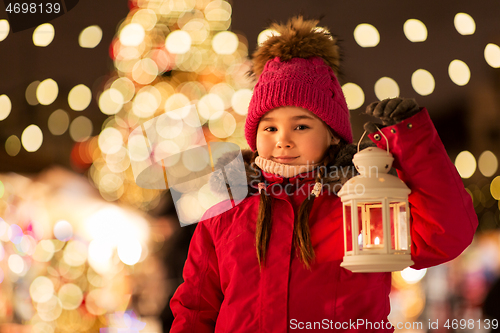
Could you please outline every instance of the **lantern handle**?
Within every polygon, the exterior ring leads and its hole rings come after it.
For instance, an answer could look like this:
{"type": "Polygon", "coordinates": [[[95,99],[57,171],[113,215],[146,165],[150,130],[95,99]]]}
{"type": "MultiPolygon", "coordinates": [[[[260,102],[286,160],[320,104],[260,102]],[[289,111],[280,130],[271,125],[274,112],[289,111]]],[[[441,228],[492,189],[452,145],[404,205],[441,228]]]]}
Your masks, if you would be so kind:
{"type": "MultiPolygon", "coordinates": [[[[374,124],[375,126],[385,139],[387,144],[387,153],[390,154],[389,149],[389,143],[387,138],[376,124],[374,124]]],[[[362,140],[367,132],[366,129],[358,142],[357,148],[357,152],[359,152],[359,150],[360,144],[362,140]]]]}

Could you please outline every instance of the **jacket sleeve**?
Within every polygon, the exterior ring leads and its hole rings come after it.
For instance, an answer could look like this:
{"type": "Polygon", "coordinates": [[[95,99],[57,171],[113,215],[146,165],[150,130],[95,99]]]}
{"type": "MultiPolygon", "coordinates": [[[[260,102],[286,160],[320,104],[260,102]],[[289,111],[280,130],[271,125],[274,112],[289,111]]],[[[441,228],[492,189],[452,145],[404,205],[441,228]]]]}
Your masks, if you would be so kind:
{"type": "MultiPolygon", "coordinates": [[[[394,162],[393,166],[397,169],[399,178],[412,190],[409,196],[411,237],[412,241],[411,253],[414,264],[411,268],[420,269],[440,264],[453,259],[463,252],[471,244],[478,222],[470,196],[466,191],[455,165],[451,162],[425,107],[419,113],[395,125],[386,127],[381,130],[388,140],[390,152],[394,155],[394,162]]],[[[375,132],[368,136],[376,143],[379,148],[386,149],[386,141],[382,135],[375,137],[375,132]]]]}
{"type": "Polygon", "coordinates": [[[214,332],[217,318],[221,304],[223,300],[223,294],[221,290],[218,265],[218,261],[212,235],[210,231],[210,225],[217,222],[220,218],[220,215],[198,223],[192,238],[183,272],[183,276],[184,282],[179,286],[170,302],[171,309],[174,316],[174,320],[170,331],[171,333],[182,332],[203,333],[214,332]]]}

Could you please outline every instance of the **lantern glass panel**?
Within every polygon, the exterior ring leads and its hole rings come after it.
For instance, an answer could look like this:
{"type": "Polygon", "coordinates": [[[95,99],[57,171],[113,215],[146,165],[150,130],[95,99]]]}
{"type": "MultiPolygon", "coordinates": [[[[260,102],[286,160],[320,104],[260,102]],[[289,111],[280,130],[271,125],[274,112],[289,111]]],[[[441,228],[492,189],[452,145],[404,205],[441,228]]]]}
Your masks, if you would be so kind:
{"type": "Polygon", "coordinates": [[[345,232],[346,240],[345,249],[346,253],[347,251],[351,251],[353,250],[352,239],[352,229],[351,208],[351,204],[345,204],[344,209],[345,232]]]}
{"type": "Polygon", "coordinates": [[[362,213],[358,221],[359,232],[358,241],[360,250],[380,249],[384,249],[383,216],[383,206],[381,202],[372,202],[368,203],[358,203],[358,212],[362,213]]]}
{"type": "Polygon", "coordinates": [[[389,203],[389,211],[391,223],[391,249],[397,251],[408,251],[408,228],[406,206],[406,202],[396,202],[394,201],[389,203]]]}

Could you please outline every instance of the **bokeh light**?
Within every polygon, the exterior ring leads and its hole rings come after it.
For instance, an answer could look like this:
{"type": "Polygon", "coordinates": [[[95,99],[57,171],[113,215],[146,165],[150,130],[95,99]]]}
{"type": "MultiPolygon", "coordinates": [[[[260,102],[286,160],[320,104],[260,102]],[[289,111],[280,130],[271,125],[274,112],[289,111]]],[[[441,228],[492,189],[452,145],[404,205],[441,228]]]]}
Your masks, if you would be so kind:
{"type": "Polygon", "coordinates": [[[434,91],[435,87],[435,82],[434,78],[430,72],[426,70],[422,69],[418,69],[412,74],[411,81],[412,86],[415,91],[419,94],[423,96],[429,95],[434,91]]]}
{"type": "Polygon", "coordinates": [[[147,31],[148,31],[154,28],[157,22],[157,17],[156,12],[150,9],[141,9],[136,12],[135,13],[132,18],[132,22],[135,23],[141,24],[143,28],[147,31]]]}
{"type": "Polygon", "coordinates": [[[227,31],[221,31],[214,36],[212,40],[212,46],[214,50],[217,54],[225,55],[233,54],[237,50],[239,42],[237,36],[233,32],[227,31]]]}
{"type": "Polygon", "coordinates": [[[64,134],[67,130],[69,126],[70,119],[68,113],[61,109],[59,109],[55,111],[49,116],[48,123],[48,128],[50,132],[54,135],[60,135],[64,134]]]}
{"type": "Polygon", "coordinates": [[[40,104],[45,105],[49,105],[54,102],[58,95],[58,91],[59,91],[57,83],[52,79],[49,78],[41,82],[37,87],[36,92],[36,96],[40,104]]]}
{"type": "Polygon", "coordinates": [[[70,310],[77,309],[83,301],[83,294],[81,288],[76,285],[71,283],[67,283],[60,287],[58,294],[58,298],[60,299],[62,308],[66,310],[70,310]]]}
{"type": "Polygon", "coordinates": [[[4,95],[0,95],[0,121],[1,121],[7,118],[9,115],[11,111],[12,107],[11,101],[9,97],[7,95],[3,94],[4,95]]]}
{"type": "Polygon", "coordinates": [[[455,166],[457,169],[461,177],[465,179],[471,177],[474,173],[476,169],[476,160],[472,154],[468,151],[461,151],[457,156],[455,160],[455,166]]]}
{"type": "Polygon", "coordinates": [[[21,256],[20,256],[16,254],[13,254],[9,256],[8,261],[8,266],[10,270],[14,273],[18,275],[22,273],[25,267],[25,265],[24,261],[21,256]]]}
{"type": "Polygon", "coordinates": [[[234,111],[238,114],[243,116],[247,114],[249,105],[251,99],[253,94],[252,90],[248,89],[238,89],[233,95],[231,99],[231,105],[234,111]]]}
{"type": "Polygon", "coordinates": [[[122,148],[124,141],[123,137],[120,131],[112,127],[108,127],[103,130],[99,136],[98,143],[99,147],[103,153],[108,154],[113,154],[117,152],[122,148]]]}
{"type": "Polygon", "coordinates": [[[102,38],[103,33],[101,28],[97,25],[93,25],[86,28],[80,33],[78,41],[80,46],[83,48],[95,48],[100,42],[102,38]]]}
{"type": "Polygon", "coordinates": [[[84,116],[79,116],[72,121],[69,130],[70,135],[72,139],[76,142],[81,142],[86,140],[92,135],[93,127],[91,120],[84,116]]]}
{"type": "Polygon", "coordinates": [[[403,27],[404,33],[408,40],[412,42],[422,42],[426,40],[427,38],[427,33],[428,35],[427,29],[424,23],[419,20],[415,19],[410,19],[405,22],[403,27]]]}
{"type": "Polygon", "coordinates": [[[484,52],[484,56],[486,61],[491,67],[496,68],[500,68],[500,48],[497,44],[489,43],[485,48],[484,52]]]}
{"type": "Polygon", "coordinates": [[[363,105],[365,100],[365,96],[363,91],[361,87],[354,83],[347,83],[342,86],[343,91],[349,110],[353,110],[357,109],[363,105]]]}
{"type": "Polygon", "coordinates": [[[354,37],[358,45],[362,47],[374,47],[378,45],[380,41],[380,36],[378,31],[373,25],[364,23],[365,24],[360,24],[355,28],[354,33],[354,37]]]}
{"type": "Polygon", "coordinates": [[[464,13],[457,13],[454,18],[454,24],[457,31],[462,35],[470,35],[474,34],[476,27],[474,19],[468,14],[464,13]]]}
{"type": "Polygon", "coordinates": [[[0,22],[0,42],[4,40],[8,35],[10,30],[10,26],[8,21],[4,19],[1,19],[0,22]]]}
{"type": "Polygon", "coordinates": [[[399,97],[400,91],[399,87],[396,81],[391,78],[387,77],[381,77],[375,84],[374,90],[376,95],[379,100],[384,100],[382,99],[390,98],[399,97]]]}
{"type": "Polygon", "coordinates": [[[123,96],[119,90],[112,88],[101,93],[98,104],[101,112],[107,115],[112,115],[117,113],[121,110],[123,106],[124,100],[123,96]]]}
{"type": "Polygon", "coordinates": [[[25,93],[25,97],[28,103],[29,104],[33,106],[39,104],[36,94],[36,92],[37,88],[40,83],[40,81],[36,80],[29,84],[27,88],[25,93]]]}
{"type": "Polygon", "coordinates": [[[33,255],[33,259],[39,262],[47,262],[52,259],[53,256],[56,251],[56,249],[54,243],[50,240],[41,240],[36,246],[35,251],[33,255]]]}
{"type": "Polygon", "coordinates": [[[68,221],[62,220],[56,223],[53,229],[54,236],[59,240],[62,241],[67,241],[72,238],[73,234],[73,227],[68,221]]]}
{"type": "Polygon", "coordinates": [[[16,135],[12,135],[7,138],[7,139],[5,143],[5,149],[8,155],[12,156],[16,156],[20,151],[21,147],[21,142],[17,136],[16,135]]]}
{"type": "Polygon", "coordinates": [[[87,247],[83,242],[75,240],[71,240],[66,244],[64,251],[63,258],[66,263],[71,266],[79,266],[84,264],[87,259],[87,251],[88,251],[87,247]]]}
{"type": "Polygon", "coordinates": [[[497,172],[498,168],[498,160],[494,153],[490,151],[484,151],[480,156],[478,160],[478,167],[481,173],[486,177],[490,177],[492,176],[497,172]]]}
{"type": "Polygon", "coordinates": [[[236,121],[233,115],[225,111],[219,111],[211,116],[209,122],[209,129],[212,134],[216,137],[221,138],[226,138],[232,135],[236,128],[236,121]]]}
{"type": "Polygon", "coordinates": [[[48,23],[45,23],[40,25],[34,30],[32,38],[35,46],[44,47],[48,46],[53,40],[55,35],[55,30],[52,24],[48,23]]]}
{"type": "Polygon", "coordinates": [[[143,27],[137,23],[130,23],[124,27],[120,32],[119,37],[120,43],[125,46],[136,46],[140,45],[143,41],[145,36],[145,32],[143,27]]]}
{"type": "Polygon", "coordinates": [[[71,109],[78,111],[82,111],[86,109],[90,103],[92,98],[92,94],[90,89],[86,85],[80,84],[72,88],[68,96],[68,103],[71,109]]]}
{"type": "Polygon", "coordinates": [[[22,240],[23,232],[21,228],[16,224],[13,224],[8,227],[7,232],[8,238],[12,243],[16,244],[20,244],[21,240],[22,240]]]}
{"type": "Polygon", "coordinates": [[[494,178],[490,185],[490,192],[492,196],[495,200],[500,200],[500,176],[498,176],[494,178]]]}
{"type": "Polygon", "coordinates": [[[54,285],[52,281],[47,277],[43,276],[39,276],[34,279],[29,288],[29,293],[33,301],[39,303],[47,302],[52,296],[54,292],[54,285]]]}
{"type": "Polygon", "coordinates": [[[261,45],[269,38],[273,36],[277,36],[281,35],[276,31],[271,29],[265,29],[259,33],[257,40],[258,44],[261,45]]]}
{"type": "Polygon", "coordinates": [[[184,54],[188,52],[191,47],[191,37],[188,32],[180,30],[176,30],[169,33],[167,37],[165,42],[165,46],[168,51],[173,54],[184,54]]]}
{"type": "Polygon", "coordinates": [[[129,239],[125,239],[119,242],[117,249],[118,255],[121,261],[127,265],[131,266],[136,264],[139,260],[141,256],[142,251],[142,247],[139,241],[135,239],[131,238],[129,239]]]}
{"type": "Polygon", "coordinates": [[[453,60],[450,64],[448,70],[449,75],[452,81],[456,84],[460,86],[466,85],[469,81],[471,75],[470,70],[466,63],[460,60],[453,60]]]}
{"type": "Polygon", "coordinates": [[[38,150],[42,144],[43,140],[43,134],[40,128],[36,125],[32,124],[25,128],[25,129],[22,134],[21,139],[22,144],[25,150],[29,152],[34,152],[38,150]]]}
{"type": "Polygon", "coordinates": [[[409,284],[414,284],[418,282],[426,275],[427,269],[416,270],[409,267],[401,271],[401,275],[405,282],[409,284]]]}

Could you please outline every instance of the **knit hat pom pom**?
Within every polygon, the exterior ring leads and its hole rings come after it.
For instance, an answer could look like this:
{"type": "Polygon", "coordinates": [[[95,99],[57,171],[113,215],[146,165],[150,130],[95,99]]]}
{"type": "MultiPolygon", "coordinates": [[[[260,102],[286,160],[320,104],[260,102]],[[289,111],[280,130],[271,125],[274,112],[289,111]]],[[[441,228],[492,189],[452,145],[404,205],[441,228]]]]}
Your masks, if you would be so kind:
{"type": "Polygon", "coordinates": [[[273,30],[273,34],[253,53],[253,66],[252,70],[258,78],[260,76],[267,61],[279,57],[281,61],[287,61],[293,58],[308,58],[317,56],[322,58],[328,66],[332,68],[333,72],[338,75],[340,60],[340,53],[336,38],[331,35],[327,29],[317,26],[320,20],[306,20],[301,16],[290,18],[286,24],[272,23],[268,29],[273,30]]]}

